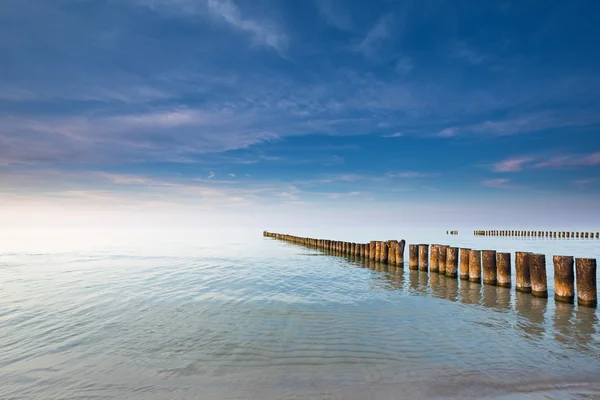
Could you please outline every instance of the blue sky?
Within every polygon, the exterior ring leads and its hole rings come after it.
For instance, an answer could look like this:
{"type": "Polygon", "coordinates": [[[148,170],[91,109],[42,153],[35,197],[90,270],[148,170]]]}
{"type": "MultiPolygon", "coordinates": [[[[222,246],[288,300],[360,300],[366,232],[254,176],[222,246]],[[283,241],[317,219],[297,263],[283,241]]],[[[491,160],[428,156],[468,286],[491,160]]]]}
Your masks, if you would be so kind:
{"type": "Polygon", "coordinates": [[[357,215],[356,224],[368,221],[385,224],[393,210],[428,220],[429,224],[471,225],[509,223],[580,225],[600,223],[600,52],[600,4],[593,1],[397,1],[287,0],[5,0],[0,11],[0,189],[4,221],[32,223],[47,215],[97,215],[95,221],[118,215],[177,215],[184,220],[193,215],[204,221],[273,221],[315,223],[341,212],[357,215]]]}

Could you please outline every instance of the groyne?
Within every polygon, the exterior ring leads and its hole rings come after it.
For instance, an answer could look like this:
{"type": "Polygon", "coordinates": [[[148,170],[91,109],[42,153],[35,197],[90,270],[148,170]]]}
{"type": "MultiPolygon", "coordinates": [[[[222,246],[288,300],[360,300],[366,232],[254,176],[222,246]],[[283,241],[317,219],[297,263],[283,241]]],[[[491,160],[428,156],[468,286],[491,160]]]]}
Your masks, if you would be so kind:
{"type": "MultiPolygon", "coordinates": [[[[512,287],[511,254],[487,249],[476,249],[453,247],[440,244],[422,244],[409,244],[409,269],[434,274],[440,274],[452,279],[460,279],[488,286],[512,287]]],[[[592,258],[575,258],[571,256],[555,255],[553,259],[554,269],[554,297],[556,302],[574,303],[576,297],[578,306],[597,307],[597,260],[592,258]]],[[[399,268],[404,268],[404,252],[406,245],[405,240],[370,241],[369,243],[360,243],[303,237],[264,231],[263,236],[289,242],[342,256],[358,257],[399,268]]],[[[529,252],[515,252],[515,291],[536,297],[548,298],[548,291],[545,255],[529,252]]]]}
{"type": "Polygon", "coordinates": [[[493,236],[516,237],[527,237],[561,239],[600,239],[600,232],[590,232],[568,231],[542,231],[520,230],[476,230],[473,232],[475,236],[493,236]]]}

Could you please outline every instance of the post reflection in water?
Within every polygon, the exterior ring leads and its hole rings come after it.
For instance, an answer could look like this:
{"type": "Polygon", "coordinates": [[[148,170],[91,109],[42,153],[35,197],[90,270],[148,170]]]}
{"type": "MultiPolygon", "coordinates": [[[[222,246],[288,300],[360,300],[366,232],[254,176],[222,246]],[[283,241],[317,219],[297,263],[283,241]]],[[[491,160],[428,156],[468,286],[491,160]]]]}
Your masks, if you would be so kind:
{"type": "Polygon", "coordinates": [[[461,303],[468,304],[479,305],[481,301],[481,290],[482,286],[480,283],[467,281],[461,281],[460,292],[461,303]]]}
{"type": "Polygon", "coordinates": [[[419,272],[416,270],[409,270],[409,286],[410,292],[415,293],[415,294],[419,292],[419,272]]]}
{"type": "Polygon", "coordinates": [[[555,307],[555,311],[553,317],[554,338],[558,341],[570,345],[572,342],[572,338],[573,322],[575,307],[573,304],[560,302],[556,302],[555,307]]]}
{"type": "Polygon", "coordinates": [[[596,328],[598,325],[598,316],[594,308],[584,307],[577,307],[573,321],[572,334],[574,341],[577,345],[577,350],[592,350],[598,355],[600,344],[597,339],[593,339],[596,332],[596,328]]]}
{"type": "Polygon", "coordinates": [[[517,326],[523,333],[526,338],[541,339],[545,333],[544,320],[547,308],[548,300],[544,298],[533,297],[530,293],[515,292],[515,309],[518,315],[517,326]]]}

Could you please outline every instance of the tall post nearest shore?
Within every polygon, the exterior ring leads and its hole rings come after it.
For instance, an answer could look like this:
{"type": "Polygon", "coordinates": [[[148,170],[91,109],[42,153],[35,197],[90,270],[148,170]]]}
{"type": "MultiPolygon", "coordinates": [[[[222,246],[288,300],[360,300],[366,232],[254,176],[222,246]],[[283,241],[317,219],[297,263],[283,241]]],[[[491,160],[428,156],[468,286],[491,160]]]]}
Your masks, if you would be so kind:
{"type": "Polygon", "coordinates": [[[497,281],[497,274],[496,251],[494,250],[482,250],[483,275],[483,280],[484,284],[489,285],[496,285],[497,281]]]}
{"type": "Polygon", "coordinates": [[[546,265],[545,254],[530,254],[530,269],[531,287],[532,291],[531,292],[534,297],[548,298],[547,282],[546,265]]]}
{"type": "Polygon", "coordinates": [[[415,244],[409,244],[409,269],[412,270],[418,270],[419,262],[419,246],[415,244]]]}
{"type": "Polygon", "coordinates": [[[419,270],[423,271],[427,271],[428,269],[429,247],[429,245],[425,244],[419,244],[419,270]]]}
{"type": "Polygon", "coordinates": [[[472,249],[466,248],[460,248],[459,252],[460,262],[460,279],[467,280],[469,279],[469,258],[470,250],[472,249]]]}
{"type": "Polygon", "coordinates": [[[474,282],[481,283],[481,250],[471,250],[469,254],[469,281],[474,282]]]}
{"type": "Polygon", "coordinates": [[[554,280],[555,300],[559,302],[574,303],[575,288],[574,285],[574,258],[571,256],[553,256],[554,272],[554,280]]]}
{"type": "Polygon", "coordinates": [[[496,254],[497,260],[497,285],[501,287],[511,287],[511,254],[506,252],[499,252],[496,254]]]}
{"type": "Polygon", "coordinates": [[[530,266],[529,268],[529,252],[515,252],[515,261],[516,283],[516,290],[521,292],[530,293],[531,291],[530,266]]]}
{"type": "Polygon", "coordinates": [[[445,276],[452,278],[457,278],[458,274],[458,260],[459,256],[457,247],[447,247],[446,263],[446,267],[445,276]]]}
{"type": "Polygon", "coordinates": [[[596,272],[597,267],[596,263],[596,259],[582,258],[576,258],[576,280],[578,300],[578,305],[590,307],[597,307],[597,295],[596,272]]]}

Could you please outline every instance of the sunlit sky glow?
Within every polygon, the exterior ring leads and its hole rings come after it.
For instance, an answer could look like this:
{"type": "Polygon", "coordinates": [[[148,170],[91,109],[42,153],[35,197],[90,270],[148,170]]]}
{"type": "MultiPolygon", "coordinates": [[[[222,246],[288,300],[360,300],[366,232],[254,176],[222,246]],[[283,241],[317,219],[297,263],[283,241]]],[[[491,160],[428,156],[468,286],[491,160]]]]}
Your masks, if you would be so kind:
{"type": "Polygon", "coordinates": [[[243,225],[282,229],[323,224],[352,227],[396,224],[453,227],[499,227],[597,228],[600,223],[600,20],[600,3],[593,1],[494,1],[464,2],[435,0],[377,1],[308,0],[304,1],[177,0],[4,0],[0,9],[0,209],[1,227],[49,225],[243,225]]]}

